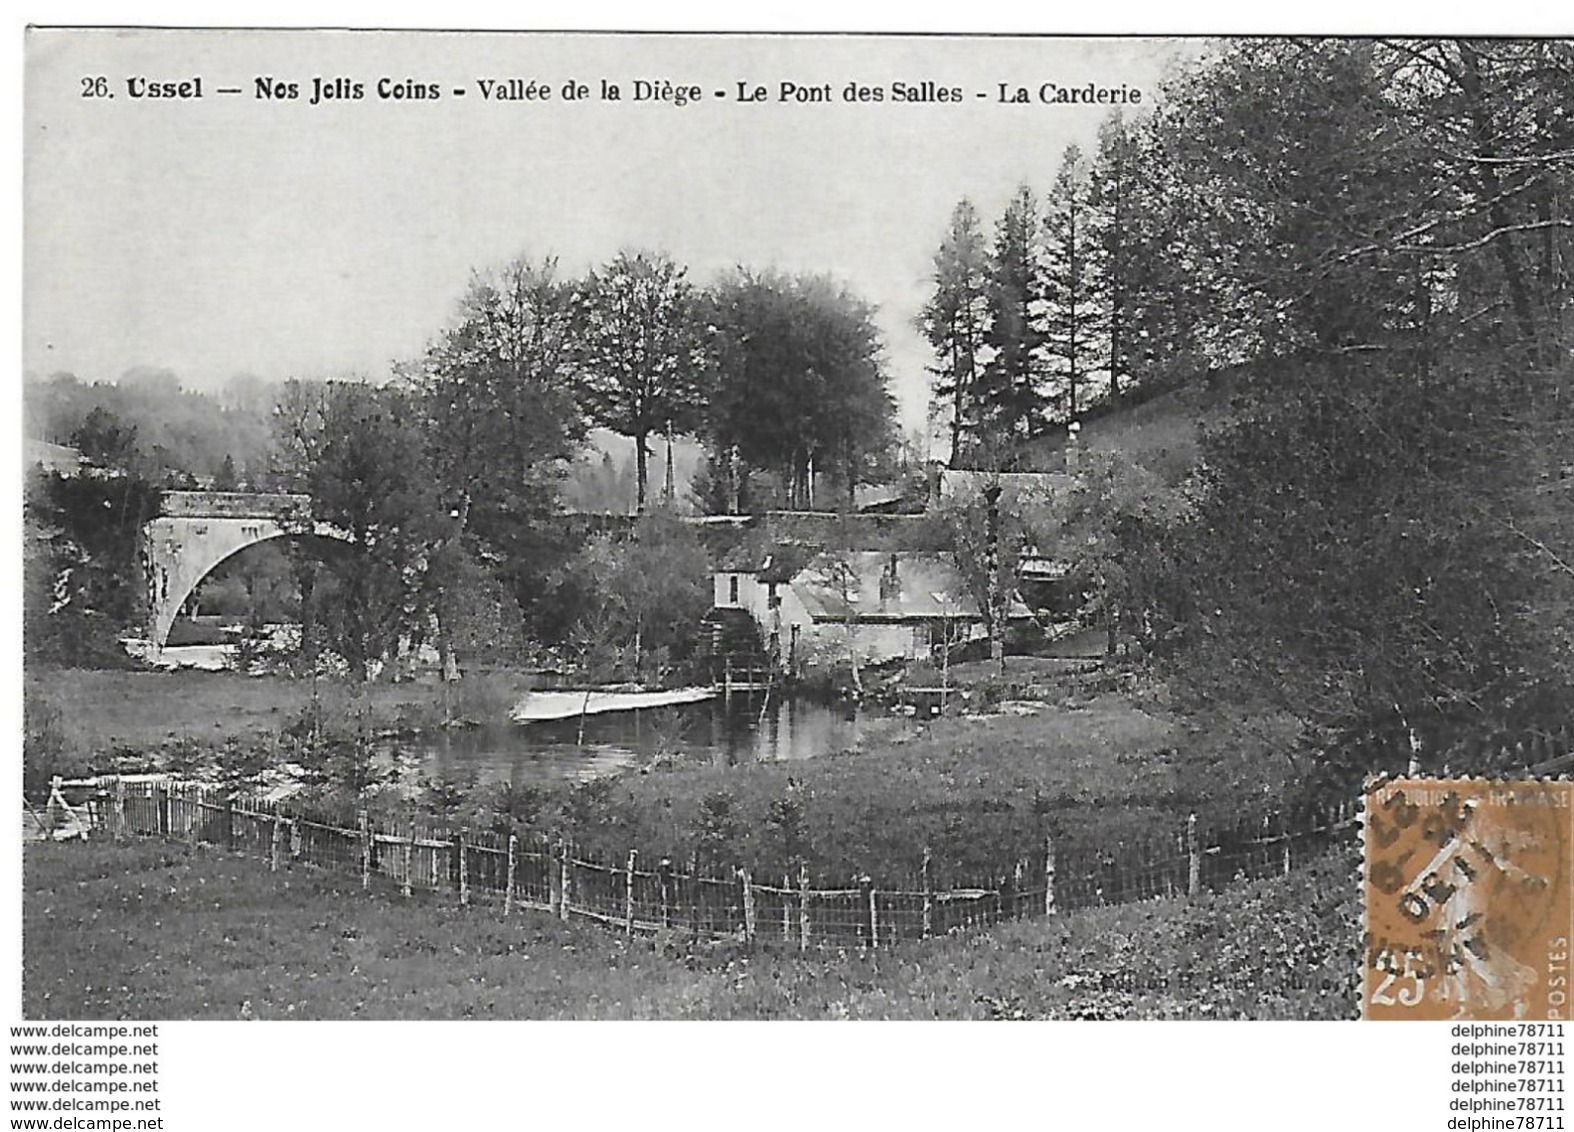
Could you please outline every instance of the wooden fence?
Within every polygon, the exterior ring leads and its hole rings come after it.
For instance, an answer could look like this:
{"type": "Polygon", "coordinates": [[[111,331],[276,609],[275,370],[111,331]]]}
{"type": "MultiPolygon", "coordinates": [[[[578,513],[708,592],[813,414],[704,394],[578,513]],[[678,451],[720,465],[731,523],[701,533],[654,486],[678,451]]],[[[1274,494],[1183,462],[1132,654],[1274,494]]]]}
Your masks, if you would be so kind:
{"type": "Polygon", "coordinates": [[[449,893],[464,907],[481,901],[508,914],[517,906],[590,919],[627,934],[665,930],[803,949],[825,946],[877,947],[1017,919],[1165,896],[1196,895],[1240,880],[1285,873],[1347,835],[1359,815],[1355,802],[1308,812],[1293,824],[1273,814],[1231,827],[1202,831],[1195,815],[1180,829],[1145,842],[1095,849],[1043,842],[980,884],[936,890],[927,853],[915,882],[906,888],[881,887],[865,876],[836,889],[812,885],[806,869],[781,877],[754,876],[743,868],[721,876],[681,870],[670,860],[630,852],[621,860],[606,860],[538,835],[439,829],[412,822],[391,829],[362,815],[353,827],[303,809],[253,798],[227,798],[216,788],[194,783],[101,779],[86,804],[92,828],[114,838],[149,836],[211,844],[264,859],[274,868],[299,863],[359,876],[364,889],[375,883],[398,886],[407,897],[417,891],[449,893]]]}

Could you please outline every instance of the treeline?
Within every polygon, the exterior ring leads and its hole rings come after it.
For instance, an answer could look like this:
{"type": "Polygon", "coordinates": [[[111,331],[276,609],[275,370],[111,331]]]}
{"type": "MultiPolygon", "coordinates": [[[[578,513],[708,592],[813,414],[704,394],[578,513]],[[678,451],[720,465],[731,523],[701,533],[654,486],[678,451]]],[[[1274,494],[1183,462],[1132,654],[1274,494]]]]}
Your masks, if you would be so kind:
{"type": "Polygon", "coordinates": [[[1131,121],[1115,111],[1100,127],[1095,153],[1068,145],[1051,185],[1020,185],[990,230],[970,199],[958,202],[934,259],[934,290],[918,321],[934,350],[932,400],[950,430],[952,464],[1010,458],[1014,441],[1039,436],[1141,386],[1166,387],[1237,364],[1304,353],[1406,348],[1437,354],[1468,329],[1475,339],[1541,341],[1563,316],[1569,203],[1561,187],[1567,168],[1568,42],[1233,40],[1167,83],[1153,113],[1131,121]],[[1459,310],[1474,290],[1485,306],[1459,310]]]}
{"type": "Polygon", "coordinates": [[[202,484],[232,490],[241,484],[267,486],[272,470],[271,435],[268,417],[277,385],[246,373],[232,375],[214,395],[184,388],[177,374],[164,368],[134,367],[114,381],[84,381],[71,373],[57,373],[45,378],[28,377],[23,400],[27,437],[76,448],[86,460],[103,468],[130,471],[156,484],[174,487],[202,484]]]}
{"type": "MultiPolygon", "coordinates": [[[[709,455],[698,484],[701,505],[728,512],[769,505],[808,506],[818,492],[848,499],[857,484],[882,473],[895,434],[893,406],[872,307],[827,277],[735,271],[703,288],[666,255],[628,250],[579,280],[563,277],[554,258],[521,258],[474,275],[451,318],[420,357],[399,365],[384,383],[288,381],[274,390],[267,409],[269,461],[263,474],[234,475],[233,461],[221,461],[212,485],[308,491],[318,520],[341,530],[356,553],[350,564],[296,554],[305,662],[327,645],[359,676],[369,675],[383,658],[431,642],[451,673],[461,654],[506,654],[528,641],[562,644],[587,664],[644,672],[685,650],[676,619],[704,614],[708,581],[704,555],[681,526],[654,518],[642,523],[625,556],[684,575],[681,596],[615,569],[607,536],[584,547],[559,520],[566,472],[582,452],[591,426],[609,429],[633,442],[636,507],[670,499],[649,468],[653,437],[695,436],[709,455]]],[[[60,506],[63,477],[44,477],[33,492],[38,602],[50,585],[73,587],[76,521],[100,527],[107,519],[60,506]]],[[[158,482],[133,425],[99,404],[67,435],[110,475],[128,482],[158,482]]],[[[130,540],[117,556],[125,594],[135,591],[136,566],[130,540]]],[[[98,605],[103,592],[74,591],[76,609],[98,605]]],[[[43,406],[57,417],[68,415],[61,395],[43,406]]],[[[74,384],[57,380],[48,390],[73,393],[74,384]]],[[[115,525],[134,530],[138,515],[115,525]]]]}
{"type": "Polygon", "coordinates": [[[614,549],[605,534],[580,550],[564,539],[558,514],[564,470],[583,444],[588,424],[609,429],[633,441],[638,506],[658,498],[648,464],[653,435],[699,436],[711,454],[710,496],[718,506],[733,511],[766,495],[791,503],[810,503],[817,478],[851,488],[885,457],[894,417],[870,307],[827,279],[736,272],[703,290],[670,257],[627,251],[577,282],[560,277],[555,261],[520,259],[474,277],[451,324],[386,386],[288,383],[274,415],[278,465],[291,484],[312,494],[316,519],[337,526],[360,551],[355,568],[335,575],[336,597],[323,607],[336,650],[358,675],[411,640],[432,642],[450,673],[460,658],[530,641],[560,643],[587,669],[645,675],[688,658],[693,626],[709,605],[707,560],[690,531],[650,513],[629,542],[614,549]]]}
{"type": "Polygon", "coordinates": [[[1070,149],[1041,209],[1027,189],[1014,197],[986,249],[973,209],[964,201],[936,260],[936,290],[924,321],[937,353],[935,394],[949,414],[959,455],[1011,452],[1013,443],[1078,415],[1092,400],[1229,373],[1230,423],[1205,436],[1198,468],[1174,491],[1118,461],[1090,460],[1082,488],[1062,504],[1068,554],[1098,584],[1107,620],[1207,702],[1254,705],[1302,720],[1312,750],[1440,767],[1469,739],[1554,728],[1574,702],[1569,631],[1574,559],[1574,436],[1570,427],[1574,166],[1574,44],[1565,41],[1319,40],[1232,40],[1169,82],[1151,117],[1107,122],[1092,160],[1070,149]]]}

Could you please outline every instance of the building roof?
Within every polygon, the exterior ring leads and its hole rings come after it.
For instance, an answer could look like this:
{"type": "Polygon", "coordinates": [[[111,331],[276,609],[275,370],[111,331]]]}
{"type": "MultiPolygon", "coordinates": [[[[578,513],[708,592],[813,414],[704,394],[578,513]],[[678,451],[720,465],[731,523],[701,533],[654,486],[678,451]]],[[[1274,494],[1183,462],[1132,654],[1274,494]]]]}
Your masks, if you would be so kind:
{"type": "Polygon", "coordinates": [[[998,483],[1007,497],[1031,496],[1048,496],[1069,491],[1075,484],[1075,478],[1065,473],[1009,472],[1001,473],[981,471],[942,469],[939,476],[938,493],[941,499],[954,498],[969,499],[979,496],[991,483],[998,483]]]}
{"type": "MultiPolygon", "coordinates": [[[[816,621],[888,622],[914,620],[982,620],[982,612],[949,556],[929,554],[897,554],[861,551],[840,554],[823,553],[814,557],[791,581],[793,592],[816,621]]],[[[1013,598],[1009,616],[1027,616],[1026,607],[1013,598]]]]}
{"type": "Polygon", "coordinates": [[[717,568],[717,573],[754,574],[763,582],[786,582],[799,573],[814,556],[820,553],[820,547],[793,543],[763,543],[758,540],[752,540],[729,551],[721,560],[717,568]]]}
{"type": "Polygon", "coordinates": [[[81,453],[78,449],[42,440],[27,438],[24,442],[24,466],[42,465],[46,471],[69,475],[78,471],[84,463],[81,453]]]}

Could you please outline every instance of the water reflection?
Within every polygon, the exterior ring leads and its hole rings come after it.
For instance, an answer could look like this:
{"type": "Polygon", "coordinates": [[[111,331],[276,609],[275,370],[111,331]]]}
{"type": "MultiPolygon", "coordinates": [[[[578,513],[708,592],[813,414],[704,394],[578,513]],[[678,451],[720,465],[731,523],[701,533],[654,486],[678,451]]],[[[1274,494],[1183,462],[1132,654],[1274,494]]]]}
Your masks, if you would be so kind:
{"type": "Polygon", "coordinates": [[[432,777],[527,784],[587,779],[637,765],[666,764],[730,766],[746,763],[810,758],[854,747],[862,740],[908,726],[907,721],[884,714],[856,713],[842,705],[773,696],[736,696],[730,699],[658,709],[590,715],[585,718],[581,745],[579,719],[500,725],[440,736],[416,751],[422,774],[432,777]]]}

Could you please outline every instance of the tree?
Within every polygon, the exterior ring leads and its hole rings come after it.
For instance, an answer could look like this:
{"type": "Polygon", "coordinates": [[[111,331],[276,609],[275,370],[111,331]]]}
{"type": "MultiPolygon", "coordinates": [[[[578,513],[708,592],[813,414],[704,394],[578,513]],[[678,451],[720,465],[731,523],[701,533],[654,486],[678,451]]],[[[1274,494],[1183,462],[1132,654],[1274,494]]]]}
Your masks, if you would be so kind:
{"type": "Polygon", "coordinates": [[[138,552],[141,528],[159,512],[161,493],[154,485],[132,471],[113,475],[63,475],[35,470],[27,477],[24,498],[24,646],[30,658],[91,665],[126,663],[117,636],[129,629],[140,629],[145,622],[146,582],[138,552]]]}
{"type": "Polygon", "coordinates": [[[398,651],[402,638],[420,637],[423,626],[422,582],[436,538],[433,487],[416,405],[406,391],[348,382],[333,382],[313,387],[293,382],[285,397],[292,411],[280,414],[281,448],[305,461],[299,471],[312,498],[312,518],[339,529],[356,553],[333,564],[338,596],[321,614],[330,642],[359,681],[371,678],[376,663],[398,651]]]}
{"type": "Polygon", "coordinates": [[[710,321],[715,327],[716,373],[705,426],[715,478],[723,480],[732,499],[742,496],[747,469],[768,470],[779,475],[787,507],[813,507],[816,480],[826,473],[839,482],[847,498],[874,462],[888,451],[893,434],[894,411],[872,307],[834,281],[822,276],[786,276],[741,271],[717,284],[711,294],[710,321]]]}
{"type": "Polygon", "coordinates": [[[1100,360],[1108,372],[1107,398],[1111,403],[1119,400],[1123,382],[1130,383],[1133,369],[1132,297],[1136,286],[1133,269],[1135,238],[1134,228],[1139,222],[1137,187],[1137,149],[1121,114],[1117,109],[1100,125],[1098,150],[1090,176],[1088,193],[1092,294],[1101,311],[1105,342],[1100,360]]]}
{"type": "Polygon", "coordinates": [[[95,406],[89,412],[81,425],[71,434],[70,441],[86,459],[107,469],[118,471],[129,471],[135,466],[137,453],[137,430],[135,426],[125,424],[117,414],[102,406],[95,406]]]}
{"type": "Polygon", "coordinates": [[[1129,135],[1141,175],[1132,182],[1129,268],[1142,264],[1130,298],[1133,355],[1153,372],[1233,366],[1231,421],[1208,438],[1179,522],[1120,500],[1125,489],[1112,479],[1107,509],[1124,517],[1095,536],[1108,579],[1126,588],[1121,620],[1166,654],[1173,674],[1217,699],[1268,704],[1303,721],[1325,755],[1395,729],[1439,761],[1454,738],[1543,725],[1570,681],[1558,611],[1570,608],[1569,525],[1546,501],[1561,490],[1558,452],[1570,443],[1559,394],[1567,378],[1549,363],[1568,333],[1535,296],[1567,305],[1567,221],[1548,205],[1568,189],[1567,49],[1512,43],[1239,40],[1176,80],[1157,114],[1129,135]]]}
{"type": "Polygon", "coordinates": [[[416,395],[427,462],[434,476],[439,546],[427,577],[427,601],[436,619],[437,641],[445,676],[456,676],[460,669],[451,622],[464,619],[461,569],[493,575],[522,614],[534,609],[548,589],[547,579],[565,555],[548,530],[548,518],[557,510],[566,467],[584,441],[585,426],[574,396],[575,290],[558,276],[555,259],[534,260],[521,256],[498,268],[474,273],[452,323],[436,337],[419,363],[404,368],[403,381],[416,395]]]}
{"type": "Polygon", "coordinates": [[[579,323],[583,337],[578,362],[591,420],[634,440],[636,459],[636,508],[643,512],[647,498],[649,435],[669,428],[682,433],[692,432],[701,421],[707,367],[706,332],[699,318],[699,295],[686,279],[686,271],[664,254],[624,251],[605,267],[587,276],[580,295],[579,323]]]}
{"type": "Polygon", "coordinates": [[[1442,269],[1442,279],[1495,292],[1514,331],[1509,339],[1540,365],[1555,363],[1561,322],[1572,292],[1568,260],[1574,249],[1574,222],[1565,208],[1574,175],[1569,158],[1574,142],[1574,125],[1567,110],[1569,84],[1574,81],[1574,47],[1566,41],[1486,41],[1460,40],[1384,40],[1373,44],[1369,65],[1381,84],[1386,106],[1413,138],[1428,171],[1426,209],[1410,219],[1390,245],[1366,250],[1366,257],[1397,252],[1442,269]]]}
{"type": "Polygon", "coordinates": [[[1073,488],[1065,493],[1039,502],[1043,510],[1035,517],[1034,528],[1044,540],[1039,549],[1067,565],[1069,582],[1091,598],[1082,615],[1105,625],[1108,653],[1113,655],[1122,634],[1137,642],[1144,653],[1158,649],[1174,625],[1156,620],[1154,612],[1168,601],[1176,583],[1184,579],[1189,565],[1175,553],[1177,532],[1192,518],[1192,502],[1184,490],[1164,483],[1160,477],[1118,453],[1084,453],[1073,488]]]}
{"type": "Polygon", "coordinates": [[[951,556],[967,594],[982,613],[991,646],[991,657],[1003,666],[1005,637],[1011,603],[1017,599],[1019,569],[1022,557],[1029,548],[1047,545],[1052,523],[1049,497],[1040,491],[1010,491],[1003,486],[998,475],[990,475],[975,494],[950,496],[932,511],[933,540],[951,556]]]}
{"type": "Polygon", "coordinates": [[[1503,399],[1474,373],[1452,372],[1441,390],[1388,380],[1374,363],[1345,360],[1307,369],[1277,409],[1240,420],[1208,443],[1208,487],[1197,512],[1193,673],[1204,683],[1240,696],[1263,697],[1329,739],[1347,738],[1397,718],[1437,756],[1446,740],[1502,726],[1536,672],[1534,637],[1513,611],[1526,609],[1536,587],[1534,560],[1496,519],[1492,501],[1517,474],[1500,449],[1489,447],[1473,414],[1494,409],[1503,399]]]}
{"type": "Polygon", "coordinates": [[[950,466],[959,467],[965,435],[976,428],[975,388],[983,362],[984,341],[989,314],[989,254],[976,209],[965,197],[954,208],[948,232],[934,258],[934,293],[920,315],[920,327],[935,354],[935,364],[930,367],[932,412],[941,414],[949,402],[950,466]]]}
{"type": "Polygon", "coordinates": [[[1091,368],[1092,344],[1099,318],[1093,295],[1093,230],[1086,163],[1078,146],[1068,145],[1044,212],[1044,356],[1052,400],[1063,396],[1065,421],[1076,420],[1079,409],[1078,393],[1091,368]]]}
{"type": "Polygon", "coordinates": [[[1011,441],[1028,439],[1036,433],[1042,419],[1045,332],[1043,327],[1044,281],[1040,220],[1037,200],[1026,184],[1018,188],[997,225],[990,261],[987,345],[993,351],[983,370],[978,390],[978,410],[981,446],[1003,459],[1011,441]]]}
{"type": "Polygon", "coordinates": [[[588,652],[598,647],[616,646],[631,659],[635,679],[654,674],[658,679],[693,659],[697,629],[711,601],[711,570],[707,554],[692,529],[664,510],[640,518],[631,538],[618,539],[606,534],[593,539],[572,566],[572,571],[587,582],[591,590],[581,605],[596,613],[582,626],[588,652]]]}

